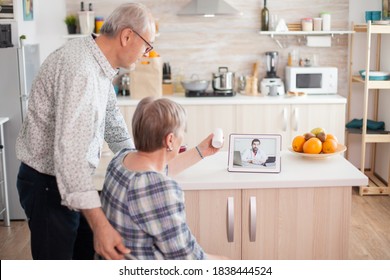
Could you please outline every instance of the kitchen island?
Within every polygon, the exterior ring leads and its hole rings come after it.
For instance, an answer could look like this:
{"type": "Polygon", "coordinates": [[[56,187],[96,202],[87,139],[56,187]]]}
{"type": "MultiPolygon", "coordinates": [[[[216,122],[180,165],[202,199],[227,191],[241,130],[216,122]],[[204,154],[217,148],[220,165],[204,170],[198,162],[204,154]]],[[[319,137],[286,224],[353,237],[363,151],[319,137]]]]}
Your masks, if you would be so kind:
{"type": "Polygon", "coordinates": [[[309,159],[283,150],[281,159],[282,169],[279,174],[261,173],[232,173],[227,171],[227,152],[222,152],[207,158],[175,177],[185,192],[187,220],[193,233],[206,252],[224,255],[234,259],[347,259],[351,210],[352,186],[366,185],[368,178],[341,155],[323,159],[309,159]]]}

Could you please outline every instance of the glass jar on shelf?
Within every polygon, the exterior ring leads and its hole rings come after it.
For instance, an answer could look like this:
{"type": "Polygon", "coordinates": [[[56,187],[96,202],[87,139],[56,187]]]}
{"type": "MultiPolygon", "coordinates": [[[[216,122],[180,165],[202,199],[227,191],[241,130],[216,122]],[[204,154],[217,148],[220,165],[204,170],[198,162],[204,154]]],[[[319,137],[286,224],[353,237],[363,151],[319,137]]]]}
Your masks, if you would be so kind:
{"type": "Polygon", "coordinates": [[[302,30],[303,31],[307,32],[309,31],[313,31],[313,19],[311,18],[302,18],[301,22],[302,30]]]}

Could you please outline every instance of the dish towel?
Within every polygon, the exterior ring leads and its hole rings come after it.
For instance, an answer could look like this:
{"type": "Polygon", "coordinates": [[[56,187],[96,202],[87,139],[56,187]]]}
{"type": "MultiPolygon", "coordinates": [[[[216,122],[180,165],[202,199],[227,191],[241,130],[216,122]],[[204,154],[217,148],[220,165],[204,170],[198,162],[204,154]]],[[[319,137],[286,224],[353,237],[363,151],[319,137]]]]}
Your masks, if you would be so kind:
{"type": "MultiPolygon", "coordinates": [[[[385,126],[385,123],[382,121],[375,121],[367,119],[367,129],[372,130],[384,130],[385,126]]],[[[346,127],[349,128],[354,128],[361,129],[363,125],[363,120],[361,119],[354,119],[352,120],[346,124],[346,127]]]]}

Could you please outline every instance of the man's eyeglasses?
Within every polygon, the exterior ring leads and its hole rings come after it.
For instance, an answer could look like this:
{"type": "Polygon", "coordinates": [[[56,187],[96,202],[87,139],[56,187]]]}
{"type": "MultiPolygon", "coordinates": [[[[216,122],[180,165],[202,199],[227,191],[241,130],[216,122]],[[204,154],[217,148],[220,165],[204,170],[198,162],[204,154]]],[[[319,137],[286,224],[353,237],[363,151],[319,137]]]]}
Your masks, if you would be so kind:
{"type": "Polygon", "coordinates": [[[144,53],[145,54],[149,53],[153,48],[153,46],[146,40],[137,32],[134,30],[132,30],[135,34],[139,36],[147,45],[147,46],[144,53]]]}

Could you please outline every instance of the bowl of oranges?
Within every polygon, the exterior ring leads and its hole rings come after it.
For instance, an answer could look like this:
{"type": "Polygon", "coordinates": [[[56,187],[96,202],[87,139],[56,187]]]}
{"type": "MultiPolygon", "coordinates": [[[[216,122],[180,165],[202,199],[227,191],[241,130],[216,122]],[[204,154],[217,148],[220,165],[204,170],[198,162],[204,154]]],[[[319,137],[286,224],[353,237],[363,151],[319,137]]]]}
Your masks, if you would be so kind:
{"type": "Polygon", "coordinates": [[[346,146],[339,144],[337,139],[334,135],[330,133],[326,133],[323,128],[314,128],[309,132],[302,135],[295,136],[292,142],[292,146],[288,148],[294,154],[310,158],[318,159],[327,158],[336,155],[340,154],[346,151],[346,146]]]}

